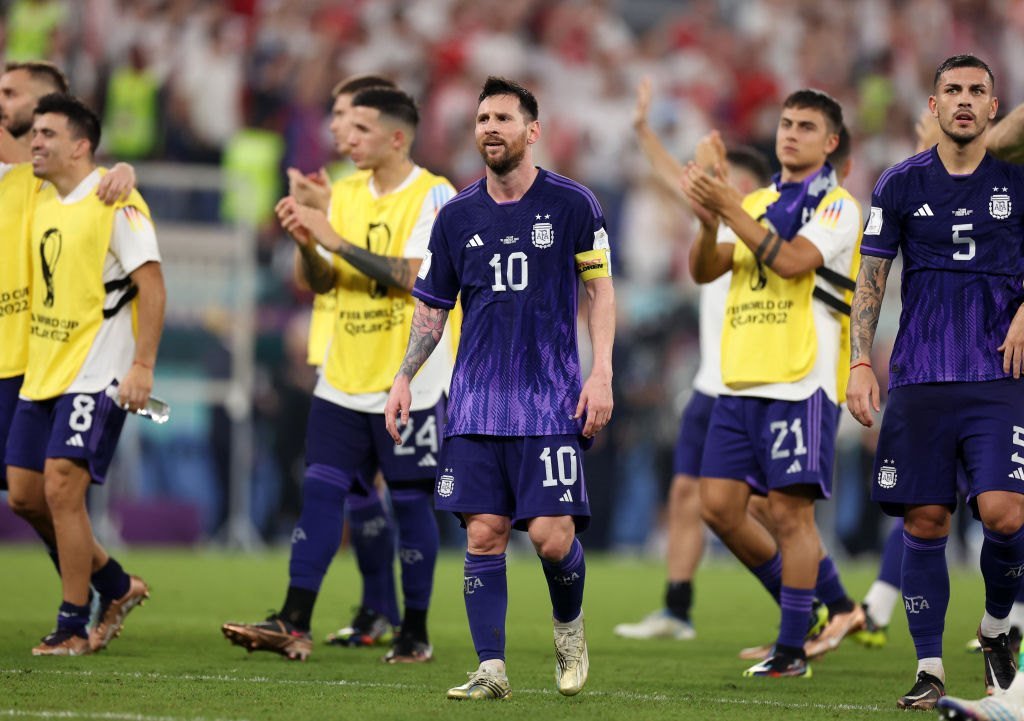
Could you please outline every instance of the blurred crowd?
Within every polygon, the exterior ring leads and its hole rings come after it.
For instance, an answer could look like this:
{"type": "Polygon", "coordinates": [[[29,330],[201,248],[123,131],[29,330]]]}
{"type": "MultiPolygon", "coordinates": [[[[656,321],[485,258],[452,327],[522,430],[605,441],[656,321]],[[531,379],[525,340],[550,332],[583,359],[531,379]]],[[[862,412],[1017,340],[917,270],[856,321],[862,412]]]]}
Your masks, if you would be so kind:
{"type": "MultiPolygon", "coordinates": [[[[632,121],[636,85],[643,76],[653,80],[652,125],[674,153],[686,158],[701,135],[716,127],[729,143],[748,143],[772,155],[779,103],[792,90],[809,86],[825,90],[841,101],[853,138],[854,168],[846,186],[864,202],[881,170],[914,152],[914,121],[925,106],[936,64],[953,52],[978,52],[993,68],[1004,109],[1024,100],[1024,2],[1012,0],[427,0],[1,0],[3,53],[6,59],[50,58],[68,71],[74,91],[103,113],[106,155],[136,161],[224,164],[241,134],[256,131],[276,140],[271,158],[281,179],[287,166],[310,172],[333,162],[327,119],[331,89],[341,78],[361,72],[388,75],[417,99],[423,116],[413,158],[462,187],[482,174],[472,135],[477,92],[488,74],[512,76],[537,92],[541,111],[540,163],[590,186],[603,204],[614,241],[620,313],[616,363],[617,415],[599,452],[610,461],[593,465],[608,516],[595,521],[594,543],[637,548],[649,542],[678,419],[696,364],[696,292],[685,265],[694,224],[652,177],[633,140],[632,121]]],[[[290,287],[290,242],[268,221],[260,232],[261,429],[274,453],[265,470],[285,488],[283,509],[294,511],[294,454],[301,454],[302,399],[314,380],[303,360],[301,342],[307,297],[290,287]]],[[[842,520],[860,491],[858,459],[871,441],[856,436],[846,449],[851,500],[838,511],[837,527],[864,525],[842,520]]],[[[287,518],[261,524],[269,535],[288,527],[287,518]]],[[[284,186],[271,184],[265,195],[271,200],[284,186]]],[[[896,326],[892,317],[883,320],[883,332],[896,326]]]]}

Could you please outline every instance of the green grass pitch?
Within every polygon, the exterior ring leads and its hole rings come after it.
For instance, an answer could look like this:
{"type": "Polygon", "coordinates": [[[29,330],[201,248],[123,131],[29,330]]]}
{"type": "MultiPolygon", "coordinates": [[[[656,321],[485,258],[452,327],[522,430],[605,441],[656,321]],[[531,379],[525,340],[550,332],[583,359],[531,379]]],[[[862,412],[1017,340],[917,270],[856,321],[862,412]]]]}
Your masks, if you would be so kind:
{"type": "MultiPolygon", "coordinates": [[[[432,663],[392,667],[379,662],[383,650],[332,648],[321,642],[325,634],[349,619],[360,585],[351,554],[341,554],[327,576],[314,621],[315,650],[308,663],[291,662],[271,653],[250,654],[223,639],[218,626],[226,620],[256,621],[282,601],[287,578],[287,555],[281,551],[250,555],[184,550],[129,550],[118,555],[126,568],[145,577],[152,587],[152,600],[129,616],[123,635],[99,655],[79,658],[33,658],[28,651],[52,626],[60,595],[55,573],[40,547],[0,546],[3,587],[0,609],[0,718],[159,721],[369,719],[681,719],[904,719],[894,700],[913,684],[915,661],[902,610],[897,608],[887,648],[866,650],[848,641],[836,652],[815,663],[813,679],[751,680],[740,678],[747,663],[736,658],[738,648],[773,640],[778,611],[748,572],[722,559],[704,566],[697,578],[695,616],[699,638],[690,642],[621,640],[611,634],[615,623],[636,620],[661,602],[664,569],[659,563],[589,555],[585,609],[591,665],[589,684],[577,698],[561,698],[554,689],[550,607],[537,560],[524,552],[513,555],[509,568],[508,664],[513,696],[502,703],[447,702],[444,690],[465,680],[465,672],[476,666],[463,608],[460,555],[443,554],[437,571],[430,625],[436,658],[432,663]]],[[[950,694],[976,698],[984,693],[981,658],[963,651],[981,616],[983,592],[977,571],[952,570],[952,599],[946,627],[946,666],[950,694]]],[[[842,568],[849,593],[860,598],[873,578],[874,567],[859,565],[842,568]]]]}

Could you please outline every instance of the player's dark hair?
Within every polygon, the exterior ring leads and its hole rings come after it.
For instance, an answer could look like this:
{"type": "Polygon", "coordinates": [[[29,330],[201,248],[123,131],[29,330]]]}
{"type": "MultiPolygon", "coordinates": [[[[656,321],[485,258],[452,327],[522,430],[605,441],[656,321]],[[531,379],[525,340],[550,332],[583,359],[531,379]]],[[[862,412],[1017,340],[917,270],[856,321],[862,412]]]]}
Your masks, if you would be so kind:
{"type": "Polygon", "coordinates": [[[377,109],[381,115],[406,124],[415,129],[419,121],[419,113],[415,101],[405,92],[393,87],[382,87],[375,86],[358,91],[352,98],[352,107],[363,106],[377,109]]]}
{"type": "Polygon", "coordinates": [[[839,134],[844,124],[842,108],[838,102],[825,92],[814,89],[801,89],[788,96],[783,104],[783,108],[797,108],[817,110],[823,114],[828,124],[830,132],[839,134]]]}
{"type": "Polygon", "coordinates": [[[57,66],[52,63],[44,61],[32,61],[16,62],[12,61],[5,64],[4,74],[15,71],[23,71],[29,74],[33,80],[47,84],[54,93],[69,93],[69,86],[66,76],[57,66]]]}
{"type": "Polygon", "coordinates": [[[952,69],[968,67],[982,69],[988,74],[993,90],[995,85],[995,80],[993,72],[989,66],[981,59],[971,54],[959,54],[946,59],[937,67],[933,81],[933,87],[937,87],[942,74],[952,69]]]}
{"type": "Polygon", "coordinates": [[[839,139],[836,147],[828,157],[827,159],[829,163],[837,172],[849,158],[852,150],[852,139],[847,127],[843,124],[838,135],[839,139]]]}
{"type": "Polygon", "coordinates": [[[759,186],[767,185],[772,175],[770,163],[764,154],[751,146],[745,145],[739,145],[727,150],[726,159],[729,164],[752,174],[759,186]]]}
{"type": "Polygon", "coordinates": [[[62,93],[52,93],[41,97],[34,112],[35,116],[47,114],[58,114],[66,117],[73,137],[77,139],[85,138],[89,141],[91,153],[95,153],[100,141],[101,133],[99,117],[79,99],[70,95],[62,93]]]}
{"type": "Polygon", "coordinates": [[[382,76],[366,74],[368,75],[361,75],[351,76],[342,80],[333,88],[331,98],[337,98],[340,94],[353,95],[362,90],[373,87],[386,87],[393,88],[397,87],[394,81],[382,76]]]}
{"type": "Polygon", "coordinates": [[[520,100],[520,110],[529,122],[537,121],[539,114],[538,102],[532,92],[516,82],[502,77],[489,76],[485,82],[478,99],[478,104],[488,97],[503,95],[514,95],[520,100]]]}

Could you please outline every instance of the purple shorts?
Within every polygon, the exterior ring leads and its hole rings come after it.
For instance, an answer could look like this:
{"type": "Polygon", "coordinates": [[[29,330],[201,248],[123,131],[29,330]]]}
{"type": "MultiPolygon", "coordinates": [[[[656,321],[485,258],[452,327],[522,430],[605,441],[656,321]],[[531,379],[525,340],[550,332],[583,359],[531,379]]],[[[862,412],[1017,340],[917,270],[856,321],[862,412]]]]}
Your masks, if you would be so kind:
{"type": "Polygon", "coordinates": [[[770,491],[796,485],[816,486],[819,498],[830,498],[838,413],[838,407],[820,389],[803,401],[785,401],[758,397],[720,396],[714,406],[705,444],[700,475],[704,477],[745,480],[757,494],[765,495],[770,491]]]}
{"type": "Polygon", "coordinates": [[[435,507],[458,515],[484,513],[510,517],[516,530],[526,530],[530,519],[547,516],[573,516],[577,531],[582,532],[589,525],[590,509],[583,472],[582,455],[577,435],[562,435],[514,437],[463,435],[448,437],[442,449],[435,491],[435,507]]]}
{"type": "Polygon", "coordinates": [[[872,497],[888,515],[903,515],[905,505],[932,504],[956,508],[959,469],[963,466],[967,502],[972,503],[979,494],[989,491],[1024,492],[1024,381],[1008,378],[986,382],[917,384],[891,389],[881,425],[872,480],[872,497]]]}
{"type": "Polygon", "coordinates": [[[397,446],[386,431],[384,415],[351,410],[314,396],[311,405],[307,429],[306,466],[324,465],[337,470],[353,480],[352,490],[363,494],[372,486],[374,474],[379,469],[390,486],[420,483],[431,487],[437,472],[437,460],[443,429],[444,399],[432,408],[411,412],[409,424],[401,429],[404,444],[397,446]]]}
{"type": "Polygon", "coordinates": [[[8,436],[5,459],[7,464],[43,473],[47,458],[66,458],[86,462],[93,483],[102,484],[111,461],[126,417],[126,412],[102,392],[89,394],[67,394],[41,401],[19,399],[8,436]]]}
{"type": "Polygon", "coordinates": [[[674,451],[673,470],[674,475],[686,475],[696,478],[700,476],[701,462],[712,411],[716,398],[695,390],[685,408],[682,415],[679,432],[674,451]]]}
{"type": "Polygon", "coordinates": [[[15,377],[0,379],[0,490],[6,489],[6,465],[4,454],[12,420],[17,406],[18,394],[24,377],[19,375],[15,377]]]}

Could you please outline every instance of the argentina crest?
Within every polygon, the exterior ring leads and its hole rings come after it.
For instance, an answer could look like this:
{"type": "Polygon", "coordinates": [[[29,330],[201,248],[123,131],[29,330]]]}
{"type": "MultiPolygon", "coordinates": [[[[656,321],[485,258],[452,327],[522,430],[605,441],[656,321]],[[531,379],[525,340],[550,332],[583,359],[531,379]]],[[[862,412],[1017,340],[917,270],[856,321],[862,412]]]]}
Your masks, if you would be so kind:
{"type": "MultiPolygon", "coordinates": [[[[532,244],[536,247],[542,249],[552,247],[554,240],[553,225],[549,222],[536,222],[533,226],[531,236],[532,244]]],[[[541,218],[538,214],[537,219],[541,218]]]]}
{"type": "Polygon", "coordinates": [[[454,490],[454,485],[455,481],[452,468],[445,468],[443,473],[438,480],[437,492],[439,496],[446,498],[451,496],[454,490]]]}
{"type": "MultiPolygon", "coordinates": [[[[990,197],[989,206],[990,215],[995,219],[1005,219],[1009,217],[1011,213],[1011,199],[1006,193],[1007,188],[1003,187],[1001,193],[995,193],[990,197]]],[[[993,192],[999,190],[999,188],[993,188],[993,192]]]]}

